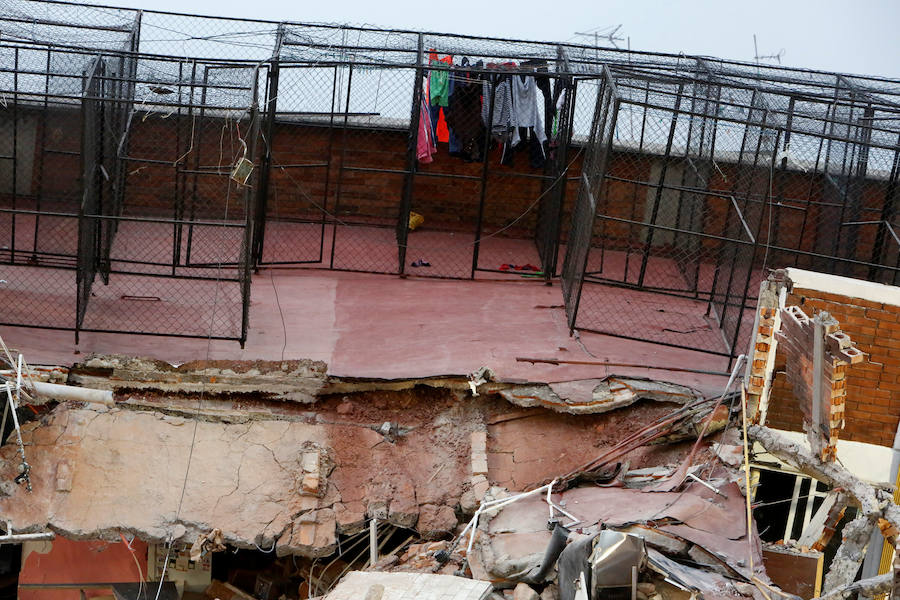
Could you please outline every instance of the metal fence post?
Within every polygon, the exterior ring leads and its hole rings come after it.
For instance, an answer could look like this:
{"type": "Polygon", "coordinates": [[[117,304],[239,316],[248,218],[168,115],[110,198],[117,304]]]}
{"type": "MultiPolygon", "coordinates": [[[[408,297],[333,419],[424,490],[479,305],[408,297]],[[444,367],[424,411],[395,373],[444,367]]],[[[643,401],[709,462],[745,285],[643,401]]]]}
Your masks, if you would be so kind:
{"type": "Polygon", "coordinates": [[[672,114],[668,137],[663,158],[663,162],[660,172],[659,179],[648,224],[647,238],[644,244],[643,253],[637,285],[641,288],[643,284],[652,247],[658,213],[661,201],[667,173],[669,160],[671,156],[673,142],[683,95],[684,84],[679,84],[674,108],[672,114]]]}
{"type": "Polygon", "coordinates": [[[344,173],[346,164],[347,144],[347,136],[349,117],[349,104],[351,96],[353,73],[353,62],[346,63],[348,68],[347,88],[342,121],[341,141],[340,162],[338,166],[337,179],[335,189],[335,199],[332,232],[332,237],[329,267],[334,268],[336,242],[339,217],[341,195],[343,186],[344,173]]]}
{"type": "MultiPolygon", "coordinates": [[[[253,212],[250,207],[254,197],[252,185],[247,185],[244,190],[245,226],[243,244],[243,255],[241,259],[239,280],[241,284],[242,311],[241,332],[239,341],[242,349],[245,345],[249,324],[249,312],[251,288],[251,270],[253,266],[252,246],[253,226],[253,212]]],[[[250,120],[251,124],[248,136],[248,157],[252,164],[256,159],[260,128],[259,123],[259,110],[257,100],[257,76],[254,80],[253,100],[250,112],[250,120]]],[[[263,172],[259,171],[257,175],[257,185],[259,187],[263,172]]]]}
{"type": "Polygon", "coordinates": [[[265,235],[271,168],[272,154],[274,146],[275,124],[279,91],[280,61],[280,55],[284,32],[284,24],[280,22],[276,35],[275,48],[268,68],[265,104],[263,110],[265,118],[264,148],[260,161],[258,179],[258,186],[255,197],[255,219],[250,259],[252,268],[258,269],[262,261],[265,235]]]}
{"type": "Polygon", "coordinates": [[[485,102],[491,101],[488,113],[488,121],[485,128],[485,133],[479,202],[476,225],[475,238],[470,276],[473,280],[477,270],[486,197],[487,189],[487,183],[489,172],[489,161],[496,93],[498,82],[496,79],[489,84],[490,94],[490,98],[484,98],[485,102]]]}
{"type": "Polygon", "coordinates": [[[423,70],[424,38],[423,34],[419,32],[417,43],[417,53],[414,88],[409,124],[406,163],[406,170],[396,230],[396,238],[398,246],[398,272],[401,276],[405,275],[405,265],[409,226],[409,219],[414,191],[414,180],[417,167],[417,143],[422,103],[424,68],[423,70]]]}
{"type": "MultiPolygon", "coordinates": [[[[896,201],[898,193],[898,178],[900,178],[900,136],[898,136],[898,147],[894,152],[891,170],[880,216],[880,221],[873,246],[870,262],[874,264],[882,264],[887,230],[896,215],[896,201]]],[[[869,269],[869,278],[874,280],[878,268],[872,265],[869,269]]],[[[900,255],[900,247],[897,254],[900,255]]],[[[896,282],[896,272],[894,279],[896,282]]]]}

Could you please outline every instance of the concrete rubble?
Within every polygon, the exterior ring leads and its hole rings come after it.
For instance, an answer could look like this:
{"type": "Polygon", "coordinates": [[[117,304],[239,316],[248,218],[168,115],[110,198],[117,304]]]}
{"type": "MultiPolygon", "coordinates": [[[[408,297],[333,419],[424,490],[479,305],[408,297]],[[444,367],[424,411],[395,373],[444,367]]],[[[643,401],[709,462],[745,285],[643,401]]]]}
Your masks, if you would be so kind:
{"type": "MultiPolygon", "coordinates": [[[[401,381],[329,377],[326,364],[312,361],[191,363],[179,366],[124,356],[94,356],[70,368],[40,368],[35,378],[108,393],[114,402],[77,402],[64,395],[35,400],[21,424],[22,446],[9,442],[0,449],[0,512],[10,534],[46,533],[72,542],[125,539],[125,535],[166,552],[188,553],[191,565],[236,552],[269,556],[291,576],[258,575],[255,586],[280,585],[285,597],[396,599],[593,600],[611,591],[632,599],[705,598],[793,598],[767,570],[767,548],[786,561],[820,555],[834,538],[842,541],[824,581],[823,599],[893,590],[894,572],[854,583],[869,533],[876,527],[892,545],[900,538],[900,512],[888,492],[861,481],[836,461],[839,432],[844,423],[844,367],[865,359],[833,319],[783,307],[790,280],[778,272],[762,286],[753,348],[744,381],[712,397],[668,381],[610,374],[601,378],[551,384],[498,380],[487,367],[473,373],[401,381]],[[747,462],[750,440],[801,472],[833,487],[795,544],[762,544],[747,493],[754,485],[747,462]],[[791,444],[763,424],[769,405],[775,352],[778,346],[799,369],[789,379],[804,417],[810,449],[791,444]],[[27,448],[29,491],[15,482],[20,476],[27,448]],[[857,515],[836,534],[851,504],[857,515]],[[287,594],[286,581],[303,580],[298,591],[287,594]]],[[[238,585],[242,569],[232,566],[233,582],[211,581],[208,593],[223,600],[247,596],[249,584],[238,585]]]]}
{"type": "MultiPolygon", "coordinates": [[[[17,531],[53,530],[72,539],[112,536],[124,526],[149,541],[165,542],[176,525],[187,543],[217,527],[228,543],[240,548],[274,547],[279,554],[322,556],[333,553],[337,535],[357,533],[372,516],[402,528],[416,528],[426,540],[452,534],[458,523],[456,510],[471,510],[487,492],[489,463],[499,479],[513,485],[530,485],[554,474],[559,464],[576,464],[596,451],[596,441],[575,450],[567,442],[547,444],[545,453],[530,453],[518,439],[540,429],[539,437],[572,436],[569,414],[536,406],[523,411],[505,401],[508,393],[526,385],[484,390],[477,401],[464,392],[465,379],[447,377],[432,385],[327,380],[317,363],[183,365],[177,369],[158,362],[99,356],[76,366],[68,374],[69,382],[115,391],[115,407],[62,402],[23,426],[22,433],[32,459],[34,490],[27,503],[20,502],[19,489],[7,479],[0,487],[0,508],[17,531]],[[178,519],[174,518],[189,454],[191,470],[178,519]],[[149,491],[122,502],[129,488],[149,491]],[[488,430],[494,430],[494,447],[488,453],[488,430]],[[368,390],[336,395],[333,390],[368,390]],[[157,452],[135,452],[141,448],[156,448],[157,452]],[[382,425],[396,423],[385,432],[382,425]]],[[[597,431],[615,431],[620,415],[586,415],[579,428],[586,441],[597,431]]],[[[652,393],[642,412],[654,417],[667,413],[676,405],[652,393]]],[[[632,466],[652,466],[655,451],[665,456],[667,448],[636,451],[632,466]]],[[[5,473],[15,468],[15,446],[0,449],[5,473]]],[[[608,435],[603,443],[615,443],[615,435],[608,435]]]]}

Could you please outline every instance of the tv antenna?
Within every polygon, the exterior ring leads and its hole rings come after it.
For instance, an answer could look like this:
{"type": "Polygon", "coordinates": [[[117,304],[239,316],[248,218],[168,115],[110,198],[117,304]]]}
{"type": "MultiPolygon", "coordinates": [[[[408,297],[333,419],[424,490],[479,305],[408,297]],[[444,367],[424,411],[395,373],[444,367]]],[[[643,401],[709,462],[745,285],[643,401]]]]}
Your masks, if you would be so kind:
{"type": "Polygon", "coordinates": [[[609,42],[614,48],[620,49],[616,42],[625,41],[625,38],[616,35],[622,27],[622,24],[614,26],[600,26],[584,32],[575,32],[575,35],[589,38],[593,38],[595,46],[599,47],[601,40],[609,42]]]}
{"type": "Polygon", "coordinates": [[[754,54],[755,62],[759,64],[761,60],[776,60],[780,66],[781,64],[781,59],[785,54],[786,52],[784,48],[781,48],[778,53],[774,54],[766,55],[760,55],[758,50],[757,39],[756,34],[753,34],[754,48],[754,54]]]}

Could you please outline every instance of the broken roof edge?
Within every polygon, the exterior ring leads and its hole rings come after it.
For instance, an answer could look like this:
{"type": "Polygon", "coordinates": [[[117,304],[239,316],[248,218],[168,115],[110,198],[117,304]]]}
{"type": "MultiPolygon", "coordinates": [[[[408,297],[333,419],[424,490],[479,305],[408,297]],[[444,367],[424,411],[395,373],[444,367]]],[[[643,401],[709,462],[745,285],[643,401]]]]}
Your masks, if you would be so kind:
{"type": "Polygon", "coordinates": [[[670,402],[683,405],[703,398],[703,394],[692,387],[659,379],[611,374],[602,377],[549,383],[496,377],[486,366],[471,374],[451,374],[391,379],[328,376],[326,363],[312,360],[266,361],[194,361],[177,366],[158,360],[116,355],[93,356],[71,368],[68,374],[69,383],[97,389],[110,390],[119,395],[138,393],[228,395],[251,395],[267,400],[314,404],[326,396],[375,391],[404,391],[420,386],[478,395],[499,396],[512,404],[527,408],[538,407],[573,414],[596,414],[628,406],[640,400],[670,402]]]}
{"type": "Polygon", "coordinates": [[[897,287],[875,282],[836,275],[831,275],[792,267],[788,267],[786,271],[795,289],[809,289],[896,306],[900,306],[900,294],[898,294],[897,287]]]}

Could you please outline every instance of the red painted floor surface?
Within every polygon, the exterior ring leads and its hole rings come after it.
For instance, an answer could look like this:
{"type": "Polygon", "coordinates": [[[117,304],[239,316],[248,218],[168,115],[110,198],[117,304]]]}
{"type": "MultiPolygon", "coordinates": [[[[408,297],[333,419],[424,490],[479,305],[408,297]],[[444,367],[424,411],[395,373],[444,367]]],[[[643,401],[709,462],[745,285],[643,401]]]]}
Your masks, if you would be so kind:
{"type": "Polygon", "coordinates": [[[554,366],[516,362],[516,357],[559,358],[573,360],[595,360],[725,371],[727,359],[707,354],[584,332],[580,343],[569,336],[559,287],[536,281],[454,281],[297,269],[272,269],[253,277],[249,338],[243,351],[236,342],[129,335],[85,333],[76,348],[72,332],[5,327],[2,332],[7,343],[23,351],[31,364],[71,364],[92,353],[118,353],[151,357],[175,363],[199,359],[251,359],[310,358],[326,361],[332,375],[364,377],[399,378],[468,373],[486,364],[501,378],[553,382],[602,377],[610,373],[638,375],[687,384],[709,393],[720,391],[725,377],[679,373],[641,368],[615,368],[576,365],[554,366]]]}
{"type": "MultiPolygon", "coordinates": [[[[595,360],[725,371],[728,360],[713,355],[585,332],[581,343],[569,337],[560,288],[519,274],[478,271],[475,281],[441,280],[432,277],[470,277],[475,248],[473,234],[432,231],[427,225],[409,235],[407,261],[409,280],[392,275],[359,274],[326,270],[331,261],[336,268],[397,272],[397,247],[393,228],[365,226],[354,227],[272,222],[267,229],[265,260],[310,260],[304,269],[268,269],[253,277],[249,338],[243,350],[234,342],[193,339],[84,332],[76,348],[72,332],[4,327],[3,338],[24,352],[31,363],[70,364],[93,352],[141,355],[178,363],[208,357],[215,359],[313,358],[326,361],[333,375],[394,378],[466,373],[488,365],[502,378],[552,382],[601,377],[608,373],[607,367],[534,365],[515,361],[519,357],[595,360]],[[413,268],[408,265],[419,258],[430,261],[431,267],[413,268]]],[[[84,328],[155,331],[208,334],[233,336],[240,326],[240,288],[236,282],[170,280],[148,275],[169,273],[166,268],[123,262],[128,259],[164,263],[172,258],[173,229],[168,225],[122,222],[111,251],[115,269],[132,271],[132,275],[114,274],[108,286],[96,279],[84,321],[84,328]]],[[[586,283],[578,326],[688,346],[724,350],[719,329],[705,314],[705,303],[586,283]]],[[[5,321],[69,327],[74,323],[74,271],[4,266],[0,294],[5,321]]],[[[185,229],[180,252],[182,259],[201,263],[236,260],[229,253],[240,247],[241,229],[197,226],[185,229]]],[[[485,234],[476,260],[480,269],[496,269],[505,264],[540,264],[533,241],[485,234]]],[[[712,392],[722,385],[721,377],[617,367],[610,372],[641,375],[688,384],[712,392]]],[[[635,269],[620,252],[607,252],[602,267],[604,276],[613,278],[635,269]]],[[[681,273],[665,260],[648,270],[666,287],[684,285],[681,273]]],[[[21,218],[16,231],[16,247],[29,248],[34,223],[21,218]]],[[[70,222],[46,222],[43,227],[59,226],[59,235],[42,237],[45,243],[72,239],[70,222]]],[[[229,270],[180,266],[180,271],[214,277],[235,275],[229,270]]],[[[592,252],[589,270],[599,270],[598,252],[592,252]]],[[[74,253],[73,247],[41,249],[74,253]]]]}

